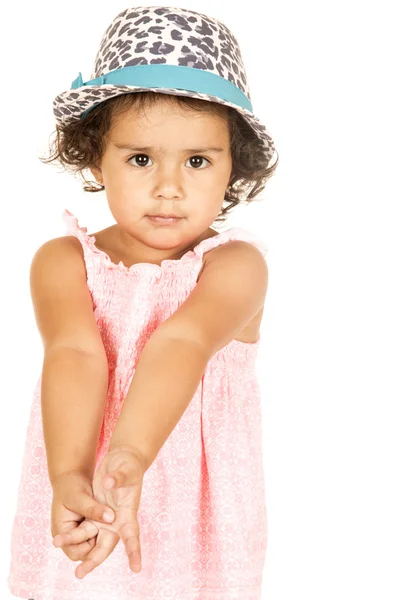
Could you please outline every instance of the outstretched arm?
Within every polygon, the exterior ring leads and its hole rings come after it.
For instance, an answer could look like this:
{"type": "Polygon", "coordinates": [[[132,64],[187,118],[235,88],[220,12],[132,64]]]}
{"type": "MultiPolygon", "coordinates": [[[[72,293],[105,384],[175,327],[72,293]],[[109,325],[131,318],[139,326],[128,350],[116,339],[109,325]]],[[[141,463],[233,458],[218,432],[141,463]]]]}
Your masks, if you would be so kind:
{"type": "Polygon", "coordinates": [[[144,469],[147,470],[153,462],[161,448],[183,415],[195,393],[210,357],[201,345],[193,340],[172,338],[157,330],[150,339],[143,350],[111,439],[109,451],[124,447],[131,447],[140,454],[144,469]]]}
{"type": "Polygon", "coordinates": [[[110,451],[119,447],[133,447],[142,458],[144,469],[147,470],[184,413],[194,395],[209,360],[217,351],[229,343],[255,316],[263,306],[267,289],[268,275],[267,265],[263,256],[253,245],[246,242],[236,240],[215,249],[206,264],[196,286],[184,303],[166,320],[157,329],[144,348],[141,355],[117,423],[110,442],[110,451]]]}

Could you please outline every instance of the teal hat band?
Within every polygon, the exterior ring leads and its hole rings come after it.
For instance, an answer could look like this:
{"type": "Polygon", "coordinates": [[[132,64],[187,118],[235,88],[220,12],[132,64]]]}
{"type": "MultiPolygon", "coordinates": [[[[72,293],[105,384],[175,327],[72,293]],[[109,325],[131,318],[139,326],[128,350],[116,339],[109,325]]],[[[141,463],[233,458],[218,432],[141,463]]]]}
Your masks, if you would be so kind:
{"type": "MultiPolygon", "coordinates": [[[[220,98],[249,111],[253,113],[252,104],[243,92],[231,82],[213,73],[195,68],[175,65],[156,64],[152,65],[140,65],[123,67],[91,80],[83,83],[81,72],[72,83],[70,89],[76,89],[83,86],[116,85],[129,85],[148,88],[168,88],[202,93],[220,98]]],[[[81,118],[91,110],[94,106],[82,113],[81,118]]]]}

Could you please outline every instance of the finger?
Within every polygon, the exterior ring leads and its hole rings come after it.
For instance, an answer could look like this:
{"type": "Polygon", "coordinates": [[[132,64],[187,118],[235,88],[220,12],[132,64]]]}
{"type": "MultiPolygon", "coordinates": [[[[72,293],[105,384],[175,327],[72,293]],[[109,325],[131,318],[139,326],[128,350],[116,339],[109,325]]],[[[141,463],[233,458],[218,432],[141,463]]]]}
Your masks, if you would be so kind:
{"type": "Polygon", "coordinates": [[[108,523],[114,522],[115,517],[115,513],[109,506],[100,504],[88,493],[73,495],[65,504],[68,509],[86,517],[86,519],[108,523]],[[106,519],[105,515],[110,514],[112,518],[106,519]]]}
{"type": "Polygon", "coordinates": [[[128,558],[130,568],[135,572],[140,572],[141,568],[141,553],[140,540],[139,525],[136,519],[134,522],[125,523],[121,528],[119,532],[122,541],[123,541],[128,558]]]}
{"type": "Polygon", "coordinates": [[[94,523],[90,521],[84,520],[79,526],[70,532],[57,534],[53,539],[53,545],[56,547],[79,544],[90,539],[94,537],[98,534],[99,529],[94,523]]]}
{"type": "Polygon", "coordinates": [[[96,538],[94,537],[87,541],[80,543],[82,544],[70,545],[66,545],[60,548],[65,555],[73,561],[83,561],[87,557],[89,553],[94,547],[96,543],[96,538]]]}
{"type": "Polygon", "coordinates": [[[106,489],[110,489],[114,487],[116,482],[116,477],[113,473],[112,477],[110,474],[106,476],[104,480],[104,486],[106,489]]]}
{"type": "Polygon", "coordinates": [[[97,537],[97,541],[95,546],[75,571],[76,578],[83,579],[88,573],[92,571],[104,561],[111,553],[113,551],[119,540],[119,536],[115,533],[109,530],[105,530],[101,529],[97,537]]]}
{"type": "Polygon", "coordinates": [[[113,471],[112,473],[108,473],[104,478],[103,480],[103,484],[106,489],[114,489],[118,487],[122,487],[124,484],[124,474],[120,471],[113,471]]]}

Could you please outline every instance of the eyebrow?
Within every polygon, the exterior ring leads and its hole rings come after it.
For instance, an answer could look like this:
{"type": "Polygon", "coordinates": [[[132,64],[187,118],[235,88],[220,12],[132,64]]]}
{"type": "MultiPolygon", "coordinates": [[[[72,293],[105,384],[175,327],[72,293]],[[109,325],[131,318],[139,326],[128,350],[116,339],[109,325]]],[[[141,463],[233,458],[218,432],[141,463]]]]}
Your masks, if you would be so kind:
{"type": "MultiPolygon", "coordinates": [[[[119,144],[112,142],[118,149],[142,152],[147,152],[151,151],[158,150],[163,154],[165,154],[165,149],[154,147],[147,146],[143,147],[139,147],[127,144],[119,144]]],[[[215,147],[205,147],[203,148],[194,148],[182,150],[182,152],[194,153],[211,152],[223,152],[225,148],[215,147]]]]}

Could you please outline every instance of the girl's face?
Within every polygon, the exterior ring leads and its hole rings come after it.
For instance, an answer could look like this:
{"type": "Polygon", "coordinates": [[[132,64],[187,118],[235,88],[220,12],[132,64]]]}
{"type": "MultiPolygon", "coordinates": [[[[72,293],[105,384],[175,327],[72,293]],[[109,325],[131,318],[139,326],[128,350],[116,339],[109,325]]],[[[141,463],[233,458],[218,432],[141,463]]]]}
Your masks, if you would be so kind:
{"type": "Polygon", "coordinates": [[[232,166],[228,125],[222,117],[201,112],[181,110],[167,101],[161,100],[154,105],[147,106],[144,112],[130,111],[115,119],[108,134],[107,145],[100,169],[90,169],[96,179],[104,185],[110,209],[117,223],[118,235],[125,248],[143,256],[150,253],[156,261],[162,256],[162,251],[170,250],[170,256],[178,253],[204,234],[219,214],[230,178],[232,166]],[[159,213],[174,214],[183,217],[173,225],[157,225],[146,215],[159,213]]]}

